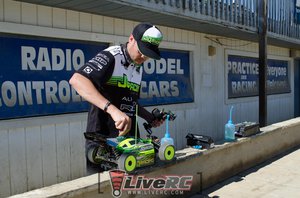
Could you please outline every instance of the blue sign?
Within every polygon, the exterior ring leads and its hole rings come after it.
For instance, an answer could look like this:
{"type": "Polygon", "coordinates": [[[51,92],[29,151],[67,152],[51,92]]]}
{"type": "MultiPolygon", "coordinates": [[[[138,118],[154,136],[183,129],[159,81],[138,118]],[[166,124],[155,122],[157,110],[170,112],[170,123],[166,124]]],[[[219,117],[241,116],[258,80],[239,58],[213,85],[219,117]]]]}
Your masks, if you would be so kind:
{"type": "MultiPolygon", "coordinates": [[[[257,96],[259,89],[259,71],[258,58],[240,56],[232,55],[228,55],[227,67],[228,75],[228,98],[248,97],[253,96],[257,96]]],[[[288,61],[282,60],[277,60],[269,59],[267,62],[267,94],[278,94],[287,93],[291,92],[290,86],[289,79],[288,61]]]]}
{"type": "Polygon", "coordinates": [[[22,117],[46,115],[86,111],[88,110],[88,103],[81,98],[70,86],[68,82],[75,69],[76,70],[100,51],[107,47],[107,44],[99,43],[92,43],[69,40],[56,40],[48,38],[36,37],[28,37],[13,35],[0,35],[0,63],[1,67],[0,76],[0,119],[5,119],[22,117]]]}
{"type": "Polygon", "coordinates": [[[155,60],[151,59],[145,62],[143,66],[143,79],[141,86],[140,99],[139,103],[147,106],[165,104],[185,103],[189,102],[193,102],[193,93],[191,85],[190,73],[189,51],[167,50],[160,50],[162,58],[159,60],[155,60]]]}

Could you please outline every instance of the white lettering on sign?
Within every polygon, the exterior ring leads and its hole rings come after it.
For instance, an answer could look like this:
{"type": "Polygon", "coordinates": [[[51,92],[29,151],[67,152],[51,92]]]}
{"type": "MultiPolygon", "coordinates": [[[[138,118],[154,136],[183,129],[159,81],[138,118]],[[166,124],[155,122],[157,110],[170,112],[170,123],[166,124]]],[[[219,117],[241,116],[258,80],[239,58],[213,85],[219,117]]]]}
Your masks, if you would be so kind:
{"type": "MultiPolygon", "coordinates": [[[[228,72],[231,72],[232,74],[249,75],[258,75],[259,73],[259,67],[258,63],[244,62],[230,61],[227,62],[228,72]]],[[[277,77],[282,76],[287,76],[287,67],[285,66],[281,67],[277,66],[277,67],[272,66],[268,66],[267,68],[267,72],[269,76],[273,76],[277,77]]]]}
{"type": "MultiPolygon", "coordinates": [[[[177,97],[180,95],[178,85],[178,81],[172,81],[163,80],[159,81],[150,81],[148,82],[142,81],[141,86],[140,98],[164,97],[177,97]]],[[[162,58],[159,60],[155,60],[151,59],[145,62],[143,66],[143,69],[145,73],[150,75],[153,74],[157,74],[162,75],[166,74],[177,75],[184,75],[184,69],[182,69],[181,60],[181,59],[166,58],[162,58]]]]}
{"type": "Polygon", "coordinates": [[[150,59],[145,62],[144,63],[143,68],[145,73],[148,74],[154,74],[152,73],[161,74],[178,74],[183,75],[184,73],[184,71],[181,66],[181,60],[179,59],[174,59],[170,58],[166,59],[162,58],[160,60],[156,60],[150,59]]]}
{"type": "Polygon", "coordinates": [[[172,81],[171,82],[165,81],[157,81],[159,82],[153,81],[149,81],[148,84],[144,81],[142,81],[141,86],[140,97],[142,98],[161,97],[168,97],[172,96],[173,97],[178,97],[179,95],[178,81],[172,81]]]}
{"type": "Polygon", "coordinates": [[[77,70],[85,63],[85,59],[83,51],[79,49],[72,50],[68,49],[63,50],[58,48],[53,48],[49,49],[44,47],[35,48],[31,46],[21,46],[21,56],[22,70],[26,70],[39,71],[43,70],[50,71],[63,71],[61,70],[71,71],[72,69],[77,70]]]}
{"type": "Polygon", "coordinates": [[[34,89],[36,93],[37,104],[43,104],[42,99],[42,91],[44,88],[44,82],[42,81],[33,81],[32,84],[33,91],[34,89]]]}
{"type": "Polygon", "coordinates": [[[55,81],[47,81],[45,82],[45,86],[46,100],[47,104],[55,103],[59,103],[59,102],[56,95],[57,91],[57,85],[55,81]]]}
{"type": "Polygon", "coordinates": [[[280,76],[287,76],[287,68],[285,67],[268,67],[267,70],[268,75],[271,76],[279,77],[280,76]]]}
{"type": "Polygon", "coordinates": [[[31,82],[29,81],[25,81],[27,82],[17,82],[18,94],[19,101],[19,105],[20,105],[24,106],[25,104],[25,103],[29,105],[32,105],[33,103],[31,95],[32,95],[31,82]]]}
{"type": "Polygon", "coordinates": [[[17,101],[17,97],[16,88],[13,82],[9,81],[5,81],[4,83],[3,81],[1,88],[1,92],[3,100],[3,104],[4,103],[7,105],[5,106],[11,107],[15,106],[17,101]]]}
{"type": "Polygon", "coordinates": [[[232,61],[228,61],[227,65],[228,69],[228,72],[231,72],[233,74],[258,74],[259,72],[259,68],[257,63],[241,62],[232,61]]]}
{"type": "Polygon", "coordinates": [[[36,69],[39,70],[43,70],[44,67],[45,69],[46,70],[51,71],[51,65],[49,57],[48,50],[47,48],[40,47],[39,50],[37,62],[36,69]]]}
{"type": "Polygon", "coordinates": [[[52,70],[54,71],[58,71],[63,70],[65,63],[65,57],[64,53],[62,49],[54,48],[52,48],[52,70]]]}
{"type": "Polygon", "coordinates": [[[0,87],[1,91],[0,100],[0,107],[2,106],[13,107],[17,105],[23,106],[26,105],[45,104],[60,103],[79,102],[84,101],[73,88],[71,88],[67,80],[63,80],[58,83],[54,81],[19,81],[15,84],[11,81],[4,81],[0,87]]]}
{"type": "Polygon", "coordinates": [[[233,94],[242,93],[255,93],[253,92],[257,91],[257,85],[255,81],[233,81],[235,82],[231,82],[232,92],[233,94]]]}

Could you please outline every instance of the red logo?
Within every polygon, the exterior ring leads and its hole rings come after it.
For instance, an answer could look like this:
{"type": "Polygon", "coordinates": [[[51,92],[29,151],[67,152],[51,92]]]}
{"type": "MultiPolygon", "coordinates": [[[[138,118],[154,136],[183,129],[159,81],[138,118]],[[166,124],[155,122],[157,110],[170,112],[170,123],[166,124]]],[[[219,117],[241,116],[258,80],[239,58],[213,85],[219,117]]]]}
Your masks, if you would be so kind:
{"type": "Polygon", "coordinates": [[[111,180],[112,191],[112,195],[115,197],[120,197],[122,193],[121,189],[122,187],[123,180],[125,175],[125,171],[119,170],[112,170],[108,172],[110,173],[109,174],[111,179],[110,182],[111,180]]]}

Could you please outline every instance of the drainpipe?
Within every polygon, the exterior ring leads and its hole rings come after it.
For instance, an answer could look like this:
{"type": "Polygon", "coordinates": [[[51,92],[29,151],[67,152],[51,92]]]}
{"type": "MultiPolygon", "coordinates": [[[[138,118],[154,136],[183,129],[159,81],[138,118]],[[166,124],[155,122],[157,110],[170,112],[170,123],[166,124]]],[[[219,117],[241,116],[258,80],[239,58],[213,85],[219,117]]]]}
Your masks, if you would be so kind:
{"type": "Polygon", "coordinates": [[[267,0],[258,0],[258,26],[259,48],[259,121],[260,127],[262,127],[266,126],[267,122],[267,92],[266,94],[267,88],[267,0]]]}

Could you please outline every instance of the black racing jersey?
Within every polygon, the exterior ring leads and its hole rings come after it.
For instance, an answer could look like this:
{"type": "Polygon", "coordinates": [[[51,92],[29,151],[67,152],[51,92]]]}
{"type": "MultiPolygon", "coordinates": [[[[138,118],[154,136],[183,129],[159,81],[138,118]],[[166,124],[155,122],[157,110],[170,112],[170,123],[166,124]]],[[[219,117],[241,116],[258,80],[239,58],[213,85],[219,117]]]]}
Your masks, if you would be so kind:
{"type": "MultiPolygon", "coordinates": [[[[137,101],[139,97],[140,86],[142,78],[142,70],[139,65],[135,65],[132,61],[127,51],[126,46],[122,45],[120,46],[112,46],[102,51],[80,68],[77,72],[90,79],[99,92],[114,105],[129,116],[132,120],[132,126],[129,135],[134,136],[135,132],[135,116],[137,101]]],[[[92,104],[88,114],[87,129],[88,132],[98,132],[113,137],[117,136],[119,132],[115,127],[114,121],[108,113],[106,113],[101,109],[93,105],[92,104]]]]}

